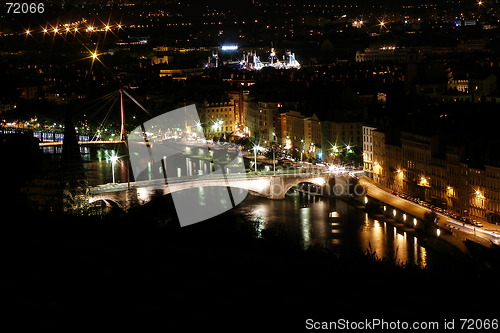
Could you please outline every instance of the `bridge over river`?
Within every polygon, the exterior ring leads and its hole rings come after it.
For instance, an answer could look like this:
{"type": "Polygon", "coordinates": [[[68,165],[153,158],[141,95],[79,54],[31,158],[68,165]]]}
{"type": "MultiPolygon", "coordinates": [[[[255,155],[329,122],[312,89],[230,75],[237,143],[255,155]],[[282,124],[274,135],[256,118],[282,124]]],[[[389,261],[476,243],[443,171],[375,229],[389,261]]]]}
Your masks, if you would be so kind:
{"type": "Polygon", "coordinates": [[[230,174],[223,175],[212,174],[201,177],[180,177],[176,179],[169,179],[168,183],[161,179],[114,184],[104,184],[92,188],[90,202],[95,202],[101,200],[108,204],[115,205],[126,209],[130,202],[146,203],[159,191],[164,194],[190,189],[204,187],[222,187],[243,189],[253,194],[271,199],[284,199],[288,191],[294,186],[301,184],[311,184],[318,193],[333,193],[340,194],[349,187],[349,174],[317,173],[292,173],[294,174],[270,175],[230,174]]]}

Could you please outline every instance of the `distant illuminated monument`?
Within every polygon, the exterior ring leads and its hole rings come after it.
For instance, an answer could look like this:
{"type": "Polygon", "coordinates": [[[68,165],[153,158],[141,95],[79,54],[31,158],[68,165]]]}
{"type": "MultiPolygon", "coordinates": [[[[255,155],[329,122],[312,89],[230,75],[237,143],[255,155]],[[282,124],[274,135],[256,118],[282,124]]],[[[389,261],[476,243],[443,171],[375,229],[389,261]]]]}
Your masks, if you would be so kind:
{"type": "MultiPolygon", "coordinates": [[[[286,50],[281,61],[275,48],[271,47],[267,61],[262,62],[255,51],[243,52],[242,60],[234,61],[221,61],[218,52],[213,52],[211,57],[209,57],[207,63],[205,64],[205,68],[215,68],[223,66],[235,69],[260,70],[266,67],[270,67],[278,69],[297,69],[301,67],[294,54],[290,50],[286,50]]],[[[233,52],[238,50],[238,46],[234,45],[224,45],[219,49],[223,52],[233,52]]]]}

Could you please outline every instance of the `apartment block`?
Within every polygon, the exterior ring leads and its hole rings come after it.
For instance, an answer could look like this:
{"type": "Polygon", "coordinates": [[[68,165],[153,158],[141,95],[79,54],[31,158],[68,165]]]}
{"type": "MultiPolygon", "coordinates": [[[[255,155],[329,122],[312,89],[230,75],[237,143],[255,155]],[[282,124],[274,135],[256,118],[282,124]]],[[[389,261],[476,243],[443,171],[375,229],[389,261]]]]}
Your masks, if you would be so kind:
{"type": "Polygon", "coordinates": [[[304,149],[311,154],[316,154],[320,152],[322,144],[322,135],[321,124],[317,116],[314,114],[310,117],[304,118],[304,149]]]}
{"type": "Polygon", "coordinates": [[[295,111],[288,111],[280,114],[280,126],[279,137],[280,143],[286,147],[296,147],[303,148],[304,141],[304,121],[305,117],[299,112],[295,111]]]}
{"type": "Polygon", "coordinates": [[[362,147],[363,141],[362,131],[362,127],[363,127],[361,122],[341,122],[323,121],[322,126],[323,146],[327,147],[330,146],[339,146],[362,147]]]}
{"type": "Polygon", "coordinates": [[[235,111],[236,133],[244,136],[246,124],[246,116],[248,113],[247,109],[248,105],[247,101],[250,93],[249,90],[236,90],[228,92],[228,96],[230,101],[235,107],[235,111]]]}
{"type": "Polygon", "coordinates": [[[484,219],[496,223],[500,223],[500,167],[488,165],[472,165],[461,161],[461,148],[453,145],[440,146],[440,138],[436,136],[430,136],[404,131],[400,133],[400,145],[388,143],[387,133],[365,125],[364,151],[363,151],[365,171],[368,175],[372,175],[374,181],[392,190],[410,195],[466,217],[484,219]]]}
{"type": "Polygon", "coordinates": [[[373,139],[372,132],[377,128],[363,124],[362,129],[363,137],[362,135],[363,158],[363,169],[365,173],[368,177],[373,178],[373,139]]]}
{"type": "Polygon", "coordinates": [[[275,141],[279,139],[277,134],[278,130],[278,124],[280,117],[280,113],[282,109],[282,104],[275,102],[257,102],[253,101],[246,104],[246,113],[243,117],[250,136],[263,144],[275,141]]]}
{"type": "Polygon", "coordinates": [[[212,103],[208,103],[206,100],[202,103],[196,106],[199,114],[203,129],[206,139],[211,138],[234,134],[237,128],[236,116],[234,103],[230,102],[212,103]]]}

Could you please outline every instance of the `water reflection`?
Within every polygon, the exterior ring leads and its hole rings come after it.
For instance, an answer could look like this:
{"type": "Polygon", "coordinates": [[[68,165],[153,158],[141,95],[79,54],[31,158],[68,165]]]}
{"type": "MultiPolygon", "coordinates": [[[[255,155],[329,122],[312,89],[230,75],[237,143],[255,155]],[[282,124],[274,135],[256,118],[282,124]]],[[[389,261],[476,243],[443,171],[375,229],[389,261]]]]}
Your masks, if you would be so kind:
{"type": "Polygon", "coordinates": [[[301,234],[304,246],[306,246],[306,247],[311,245],[311,232],[310,215],[311,217],[310,207],[305,207],[300,209],[300,220],[301,230],[302,234],[301,234]]]}
{"type": "Polygon", "coordinates": [[[360,252],[372,251],[380,258],[389,258],[400,264],[412,264],[424,267],[428,265],[428,259],[427,250],[419,244],[418,239],[404,231],[399,231],[392,225],[386,221],[380,221],[371,218],[365,213],[339,200],[309,196],[305,194],[294,193],[282,201],[276,201],[250,196],[236,208],[237,212],[243,214],[246,219],[254,223],[258,221],[259,228],[269,228],[278,225],[286,230],[306,247],[315,244],[325,245],[334,249],[340,249],[344,253],[354,251],[360,252]]]}
{"type": "MultiPolygon", "coordinates": [[[[414,264],[424,267],[436,261],[436,254],[431,255],[425,248],[419,244],[418,239],[403,231],[398,232],[392,225],[383,220],[379,221],[371,218],[364,212],[349,205],[343,201],[295,192],[287,196],[285,200],[271,200],[253,196],[249,196],[234,209],[242,218],[255,226],[259,238],[263,229],[278,226],[286,231],[288,235],[302,243],[305,247],[317,244],[335,249],[340,253],[373,251],[379,258],[391,258],[402,264],[414,264]]],[[[90,185],[104,184],[112,181],[112,164],[109,160],[109,156],[116,154],[116,150],[100,149],[91,153],[93,157],[85,165],[90,185]]],[[[128,174],[125,159],[115,164],[115,174],[117,182],[127,182],[128,174]]],[[[139,188],[135,199],[140,204],[145,203],[152,196],[154,189],[139,188]]],[[[197,188],[201,197],[210,197],[212,193],[209,188],[197,188]]]]}

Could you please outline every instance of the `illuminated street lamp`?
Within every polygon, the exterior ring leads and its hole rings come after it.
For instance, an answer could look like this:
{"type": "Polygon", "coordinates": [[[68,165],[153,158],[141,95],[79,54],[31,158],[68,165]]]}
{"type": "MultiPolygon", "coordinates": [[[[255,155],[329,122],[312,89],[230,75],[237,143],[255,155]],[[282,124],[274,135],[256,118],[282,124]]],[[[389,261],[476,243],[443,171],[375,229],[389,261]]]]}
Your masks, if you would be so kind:
{"type": "MultiPolygon", "coordinates": [[[[274,141],[272,144],[271,142],[271,147],[273,151],[273,175],[276,176],[276,158],[275,154],[276,144],[274,141]]],[[[274,136],[274,133],[273,134],[274,136]]]]}
{"type": "Polygon", "coordinates": [[[254,153],[254,163],[255,161],[254,168],[256,174],[257,172],[257,151],[259,151],[263,148],[258,145],[256,145],[253,147],[254,153]]]}
{"type": "Polygon", "coordinates": [[[113,155],[108,159],[111,161],[112,167],[112,182],[114,185],[115,181],[115,165],[119,158],[117,155],[113,155]]]}
{"type": "Polygon", "coordinates": [[[382,31],[385,27],[386,31],[387,29],[388,31],[387,24],[383,19],[381,20],[379,20],[379,22],[378,26],[380,26],[380,31],[382,31]]]}
{"type": "Polygon", "coordinates": [[[212,126],[212,129],[214,133],[219,132],[219,128],[222,133],[222,126],[224,122],[221,120],[217,120],[219,121],[215,121],[212,126]]]}

